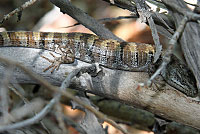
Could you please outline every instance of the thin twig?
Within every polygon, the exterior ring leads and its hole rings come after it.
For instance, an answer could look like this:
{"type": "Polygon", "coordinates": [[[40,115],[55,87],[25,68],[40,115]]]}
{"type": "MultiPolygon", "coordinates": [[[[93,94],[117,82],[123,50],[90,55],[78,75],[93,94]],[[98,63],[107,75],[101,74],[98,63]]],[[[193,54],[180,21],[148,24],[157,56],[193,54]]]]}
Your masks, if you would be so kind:
{"type": "MultiPolygon", "coordinates": [[[[102,23],[107,22],[118,20],[125,19],[129,19],[138,18],[138,16],[134,15],[130,16],[122,16],[114,17],[106,18],[98,19],[98,22],[102,23]]],[[[74,24],[63,28],[68,28],[73,27],[79,25],[81,25],[81,23],[76,23],[74,24]]]]}
{"type": "Polygon", "coordinates": [[[173,3],[171,3],[166,0],[162,0],[163,3],[167,5],[174,10],[179,13],[183,15],[188,17],[189,20],[195,20],[193,21],[200,20],[200,15],[189,10],[186,10],[186,9],[179,6],[173,3]]]}
{"type": "Polygon", "coordinates": [[[152,17],[151,15],[149,18],[147,18],[149,24],[149,28],[150,27],[153,39],[154,42],[156,47],[156,51],[154,57],[154,62],[153,60],[154,64],[159,58],[161,54],[162,48],[162,44],[161,46],[160,42],[157,30],[156,26],[152,17]]]}
{"type": "Polygon", "coordinates": [[[163,56],[162,60],[163,60],[161,65],[160,66],[156,71],[151,77],[148,81],[147,84],[148,85],[150,85],[152,80],[163,71],[163,68],[164,70],[169,62],[170,62],[171,56],[176,44],[177,44],[177,41],[180,37],[185,27],[187,22],[188,22],[188,18],[189,17],[185,16],[184,17],[180,23],[180,24],[176,31],[172,37],[169,42],[169,46],[170,45],[163,56]]]}
{"type": "Polygon", "coordinates": [[[3,18],[0,22],[0,27],[2,25],[5,20],[7,20],[14,15],[21,12],[21,11],[35,3],[37,0],[30,0],[26,2],[22,5],[11,12],[3,17],[3,18]]]}
{"type": "Polygon", "coordinates": [[[19,99],[20,97],[26,105],[27,104],[29,103],[28,99],[21,94],[17,89],[12,86],[9,86],[9,89],[14,92],[18,97],[19,95],[19,99]]]}
{"type": "Polygon", "coordinates": [[[186,4],[197,7],[200,7],[200,5],[196,4],[189,3],[185,1],[184,1],[186,4]]]}
{"type": "Polygon", "coordinates": [[[161,54],[162,48],[162,44],[161,46],[160,42],[156,26],[153,19],[151,14],[146,7],[145,3],[146,2],[137,0],[135,1],[136,3],[137,10],[139,14],[141,19],[142,19],[142,22],[144,22],[148,21],[149,26],[151,30],[154,43],[156,47],[156,51],[154,57],[154,63],[158,60],[161,54]]]}

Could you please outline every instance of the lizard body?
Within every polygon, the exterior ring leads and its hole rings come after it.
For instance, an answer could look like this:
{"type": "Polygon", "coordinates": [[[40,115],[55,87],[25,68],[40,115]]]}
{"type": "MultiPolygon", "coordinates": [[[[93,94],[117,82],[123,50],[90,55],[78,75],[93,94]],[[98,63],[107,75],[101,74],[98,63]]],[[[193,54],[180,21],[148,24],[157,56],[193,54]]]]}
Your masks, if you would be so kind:
{"type": "MultiPolygon", "coordinates": [[[[30,32],[23,31],[19,32],[0,32],[0,47],[5,46],[27,47],[43,49],[49,50],[57,53],[62,55],[64,52],[65,56],[62,63],[70,63],[74,62],[75,58],[85,62],[92,63],[96,62],[103,66],[113,69],[117,69],[131,71],[141,71],[145,72],[148,71],[148,66],[152,63],[154,56],[155,52],[155,48],[153,45],[141,43],[137,43],[129,42],[131,43],[123,42],[119,42],[115,40],[109,39],[104,39],[97,36],[91,34],[81,33],[63,33],[41,32],[30,32]]],[[[187,73],[189,69],[185,69],[185,65],[173,63],[176,64],[168,67],[172,73],[168,72],[162,74],[167,83],[173,86],[188,96],[194,97],[198,94],[198,90],[196,86],[195,80],[192,75],[186,75],[183,73],[187,73]],[[183,71],[179,69],[183,69],[183,71]]]]}

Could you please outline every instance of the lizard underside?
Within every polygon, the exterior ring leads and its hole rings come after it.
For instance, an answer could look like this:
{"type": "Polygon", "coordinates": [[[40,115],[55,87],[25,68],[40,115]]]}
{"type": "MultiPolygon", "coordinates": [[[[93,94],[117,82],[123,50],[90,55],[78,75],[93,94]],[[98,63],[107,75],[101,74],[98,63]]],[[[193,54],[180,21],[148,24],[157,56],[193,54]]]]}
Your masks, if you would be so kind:
{"type": "MultiPolygon", "coordinates": [[[[43,49],[49,50],[57,53],[63,55],[62,63],[70,63],[74,62],[75,58],[89,63],[94,63],[96,62],[103,66],[113,69],[117,69],[129,71],[140,71],[147,72],[149,65],[152,65],[155,52],[155,47],[151,44],[127,42],[119,42],[115,40],[109,39],[104,39],[97,36],[91,34],[81,33],[63,33],[41,32],[34,32],[23,31],[19,32],[0,32],[0,47],[7,46],[14,47],[27,47],[43,49]]],[[[192,73],[187,66],[181,63],[174,57],[171,62],[167,66],[164,72],[161,73],[166,82],[188,96],[193,97],[198,96],[198,89],[196,85],[196,81],[192,73]]]]}

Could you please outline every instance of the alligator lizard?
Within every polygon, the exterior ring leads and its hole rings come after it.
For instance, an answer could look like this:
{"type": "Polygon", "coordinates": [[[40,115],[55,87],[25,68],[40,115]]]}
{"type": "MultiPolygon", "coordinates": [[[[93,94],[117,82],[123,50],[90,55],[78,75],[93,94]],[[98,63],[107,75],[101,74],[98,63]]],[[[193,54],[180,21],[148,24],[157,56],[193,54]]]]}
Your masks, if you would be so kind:
{"type": "MultiPolygon", "coordinates": [[[[41,32],[34,32],[23,31],[19,32],[0,32],[0,47],[4,46],[19,47],[27,47],[43,49],[49,50],[57,53],[63,55],[64,53],[64,58],[62,59],[62,63],[74,63],[75,58],[85,62],[92,63],[96,62],[105,67],[113,69],[117,69],[131,71],[140,71],[147,72],[149,65],[153,64],[152,62],[154,57],[155,49],[153,45],[141,43],[137,43],[129,42],[131,43],[123,42],[119,42],[115,40],[109,39],[104,39],[97,36],[91,34],[81,33],[63,33],[41,32]]],[[[182,64],[172,60],[173,64],[169,64],[167,67],[166,72],[162,74],[166,82],[188,96],[193,97],[197,96],[198,90],[196,86],[195,79],[191,72],[186,66],[182,64]]]]}

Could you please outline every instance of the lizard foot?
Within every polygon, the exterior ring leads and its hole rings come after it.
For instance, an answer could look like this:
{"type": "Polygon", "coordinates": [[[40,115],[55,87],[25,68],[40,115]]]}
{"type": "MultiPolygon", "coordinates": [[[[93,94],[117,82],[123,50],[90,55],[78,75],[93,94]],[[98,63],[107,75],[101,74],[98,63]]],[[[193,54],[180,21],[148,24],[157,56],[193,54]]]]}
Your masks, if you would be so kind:
{"type": "Polygon", "coordinates": [[[62,56],[58,57],[54,55],[54,54],[50,52],[50,53],[54,58],[54,60],[52,60],[44,56],[40,56],[43,58],[51,63],[53,63],[42,71],[45,72],[50,69],[52,68],[51,73],[55,72],[54,71],[54,70],[58,70],[60,66],[63,62],[62,59],[63,59],[62,56]]]}

